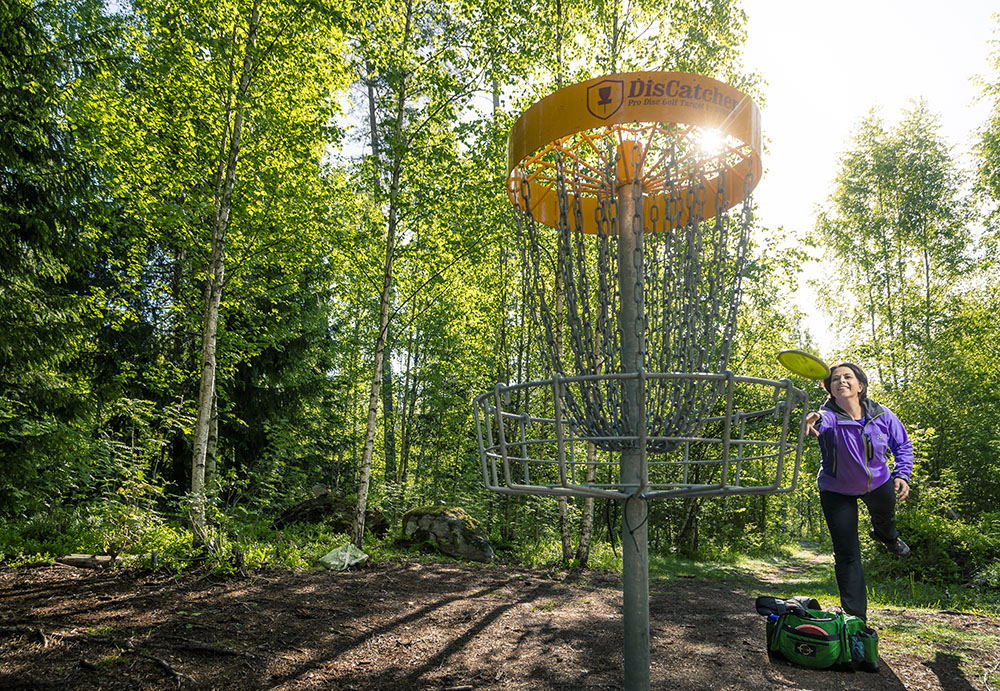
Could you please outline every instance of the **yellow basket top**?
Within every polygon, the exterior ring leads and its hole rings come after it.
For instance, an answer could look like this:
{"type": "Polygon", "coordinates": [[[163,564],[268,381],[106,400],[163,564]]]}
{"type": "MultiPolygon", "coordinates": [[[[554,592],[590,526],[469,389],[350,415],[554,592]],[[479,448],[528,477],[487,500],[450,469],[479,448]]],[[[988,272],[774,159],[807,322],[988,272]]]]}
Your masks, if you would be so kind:
{"type": "Polygon", "coordinates": [[[558,225],[559,205],[556,189],[556,153],[563,158],[564,173],[572,176],[569,193],[580,198],[584,232],[597,233],[596,212],[600,202],[602,167],[608,164],[608,152],[627,151],[635,159],[624,166],[626,182],[635,177],[627,169],[638,169],[648,204],[660,206],[660,218],[669,218],[668,228],[686,225],[690,205],[683,196],[698,193],[704,201],[704,218],[709,218],[743,201],[760,179],[762,139],[759,109],[749,96],[724,83],[701,75],[677,72],[649,71],[608,75],[571,85],[552,93],[529,107],[514,124],[508,139],[508,195],[513,205],[550,227],[558,225]],[[676,156],[681,156],[681,169],[699,170],[698,192],[691,188],[691,178],[678,174],[676,156]],[[714,151],[700,151],[698,141],[714,137],[720,144],[714,151]],[[665,142],[674,142],[674,154],[666,151],[665,142]]]}

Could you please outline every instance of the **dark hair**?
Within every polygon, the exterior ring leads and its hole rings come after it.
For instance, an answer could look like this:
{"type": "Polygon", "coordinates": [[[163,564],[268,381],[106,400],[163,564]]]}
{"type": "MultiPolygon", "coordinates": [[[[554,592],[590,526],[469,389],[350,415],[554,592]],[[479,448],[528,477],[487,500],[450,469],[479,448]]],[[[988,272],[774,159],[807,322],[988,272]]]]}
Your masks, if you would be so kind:
{"type": "Polygon", "coordinates": [[[842,362],[831,367],[830,372],[823,380],[823,387],[829,395],[832,382],[833,373],[837,368],[846,367],[852,370],[859,382],[863,385],[863,389],[859,395],[859,401],[863,401],[867,399],[867,392],[869,387],[868,378],[862,369],[856,364],[849,362],[842,362]]]}

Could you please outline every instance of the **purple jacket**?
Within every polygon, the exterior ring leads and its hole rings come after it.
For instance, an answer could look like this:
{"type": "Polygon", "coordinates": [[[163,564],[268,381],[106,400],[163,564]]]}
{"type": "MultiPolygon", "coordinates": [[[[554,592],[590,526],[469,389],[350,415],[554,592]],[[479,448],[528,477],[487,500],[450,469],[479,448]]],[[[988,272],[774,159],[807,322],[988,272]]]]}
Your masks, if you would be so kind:
{"type": "Polygon", "coordinates": [[[862,404],[864,415],[863,420],[854,420],[839,407],[833,399],[829,399],[820,407],[821,420],[817,426],[822,460],[818,478],[819,490],[830,490],[841,494],[859,496],[877,488],[890,479],[899,477],[909,481],[913,465],[912,445],[900,420],[887,408],[867,398],[862,404]],[[887,464],[886,450],[892,451],[893,467],[891,474],[887,464]]]}

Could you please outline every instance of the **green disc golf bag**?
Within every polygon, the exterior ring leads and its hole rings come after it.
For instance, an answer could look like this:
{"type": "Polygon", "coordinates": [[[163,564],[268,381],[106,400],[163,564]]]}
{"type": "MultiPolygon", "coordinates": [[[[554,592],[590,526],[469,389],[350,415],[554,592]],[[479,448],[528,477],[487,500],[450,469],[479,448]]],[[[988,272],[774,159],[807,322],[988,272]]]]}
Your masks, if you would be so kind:
{"type": "Polygon", "coordinates": [[[854,615],[826,612],[821,610],[793,608],[779,615],[770,615],[767,624],[767,638],[769,654],[782,657],[795,664],[816,669],[836,668],[878,672],[878,634],[866,625],[864,621],[854,615]]]}

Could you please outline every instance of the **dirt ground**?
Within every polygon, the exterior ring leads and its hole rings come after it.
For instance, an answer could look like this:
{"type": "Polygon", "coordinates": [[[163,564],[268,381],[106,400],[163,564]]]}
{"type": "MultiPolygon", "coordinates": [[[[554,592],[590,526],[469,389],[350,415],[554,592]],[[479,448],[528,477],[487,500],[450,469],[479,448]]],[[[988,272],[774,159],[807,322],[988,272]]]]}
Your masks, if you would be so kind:
{"type": "MultiPolygon", "coordinates": [[[[623,678],[620,580],[600,573],[568,574],[479,565],[396,563],[362,566],[343,573],[312,571],[271,573],[230,580],[82,569],[60,565],[0,570],[0,689],[444,689],[618,689],[623,678]]],[[[806,670],[768,659],[764,643],[765,622],[752,604],[758,594],[775,594],[774,584],[790,573],[720,581],[688,579],[651,582],[651,676],[653,689],[690,690],[719,689],[896,689],[995,690],[988,680],[1000,664],[1000,618],[953,612],[872,612],[872,621],[887,620],[907,625],[938,616],[948,627],[981,634],[976,645],[957,649],[944,628],[940,642],[917,646],[893,640],[891,633],[882,633],[878,674],[806,670]]]]}

